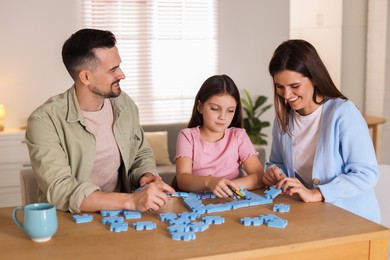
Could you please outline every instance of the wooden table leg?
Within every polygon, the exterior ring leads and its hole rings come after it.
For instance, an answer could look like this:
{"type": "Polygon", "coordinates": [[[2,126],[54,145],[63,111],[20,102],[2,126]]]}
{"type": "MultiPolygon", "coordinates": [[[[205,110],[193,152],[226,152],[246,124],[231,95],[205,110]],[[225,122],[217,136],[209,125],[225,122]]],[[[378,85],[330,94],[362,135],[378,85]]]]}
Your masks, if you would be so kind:
{"type": "Polygon", "coordinates": [[[377,125],[376,125],[372,127],[373,133],[373,138],[372,136],[374,148],[376,155],[377,153],[377,141],[378,129],[377,125]]]}

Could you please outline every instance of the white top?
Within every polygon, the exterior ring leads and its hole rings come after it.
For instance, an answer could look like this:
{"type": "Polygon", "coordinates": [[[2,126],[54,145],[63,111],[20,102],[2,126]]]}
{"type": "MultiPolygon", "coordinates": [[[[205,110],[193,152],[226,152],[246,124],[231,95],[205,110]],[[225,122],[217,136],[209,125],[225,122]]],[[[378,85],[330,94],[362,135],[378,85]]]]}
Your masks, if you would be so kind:
{"type": "Polygon", "coordinates": [[[321,118],[322,114],[322,105],[309,115],[303,116],[294,111],[293,118],[293,122],[292,141],[293,145],[294,167],[295,172],[303,179],[305,186],[309,188],[313,187],[312,182],[312,170],[314,158],[317,146],[318,139],[319,135],[321,118]]]}

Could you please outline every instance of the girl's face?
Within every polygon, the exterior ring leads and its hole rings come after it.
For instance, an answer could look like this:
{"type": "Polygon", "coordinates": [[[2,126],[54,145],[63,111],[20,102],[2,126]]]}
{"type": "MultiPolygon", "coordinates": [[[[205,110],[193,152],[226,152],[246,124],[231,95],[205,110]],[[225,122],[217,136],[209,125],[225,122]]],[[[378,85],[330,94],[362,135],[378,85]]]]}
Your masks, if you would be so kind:
{"type": "Polygon", "coordinates": [[[283,98],[291,107],[292,109],[296,111],[301,115],[308,115],[315,111],[315,110],[320,106],[313,101],[314,87],[310,79],[304,76],[300,73],[288,70],[283,71],[279,72],[274,75],[274,81],[276,92],[276,94],[283,98]]]}
{"type": "Polygon", "coordinates": [[[198,100],[198,104],[197,108],[199,113],[203,115],[203,127],[214,132],[224,132],[226,128],[228,128],[232,121],[236,111],[237,103],[235,99],[230,95],[225,93],[220,95],[215,95],[210,98],[202,104],[198,100]]]}

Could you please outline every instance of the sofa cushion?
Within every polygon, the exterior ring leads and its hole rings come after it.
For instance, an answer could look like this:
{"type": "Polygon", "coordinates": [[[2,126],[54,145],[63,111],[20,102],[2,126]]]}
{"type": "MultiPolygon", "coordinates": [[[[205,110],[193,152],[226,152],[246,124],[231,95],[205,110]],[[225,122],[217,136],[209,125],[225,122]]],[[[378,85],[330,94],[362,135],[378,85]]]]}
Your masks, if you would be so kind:
{"type": "Polygon", "coordinates": [[[165,183],[171,185],[172,181],[174,178],[176,174],[176,166],[177,165],[173,164],[172,165],[158,166],[157,169],[159,175],[165,183]]]}
{"type": "Polygon", "coordinates": [[[175,163],[176,147],[176,143],[178,135],[180,131],[181,130],[186,127],[186,123],[169,123],[165,124],[147,125],[142,125],[144,132],[166,131],[168,132],[168,149],[171,162],[175,163]]]}
{"type": "Polygon", "coordinates": [[[155,132],[145,132],[144,135],[151,148],[153,151],[155,157],[155,161],[157,166],[168,165],[172,165],[172,162],[170,161],[168,149],[168,135],[167,131],[157,131],[155,132]]]}

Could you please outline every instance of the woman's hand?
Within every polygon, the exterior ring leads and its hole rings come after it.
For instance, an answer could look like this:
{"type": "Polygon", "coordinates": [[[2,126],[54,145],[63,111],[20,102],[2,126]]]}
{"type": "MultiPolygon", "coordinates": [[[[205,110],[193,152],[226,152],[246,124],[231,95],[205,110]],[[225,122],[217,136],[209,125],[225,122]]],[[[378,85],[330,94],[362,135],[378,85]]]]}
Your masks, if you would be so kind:
{"type": "Polygon", "coordinates": [[[297,178],[293,178],[285,177],[276,184],[276,188],[281,189],[283,193],[292,196],[297,193],[303,201],[306,202],[315,202],[322,201],[323,197],[319,189],[318,188],[314,189],[307,189],[297,178]]]}
{"type": "Polygon", "coordinates": [[[277,166],[274,166],[267,169],[263,176],[263,182],[265,186],[271,186],[275,185],[281,180],[286,177],[282,172],[277,166]]]}

